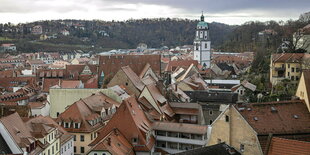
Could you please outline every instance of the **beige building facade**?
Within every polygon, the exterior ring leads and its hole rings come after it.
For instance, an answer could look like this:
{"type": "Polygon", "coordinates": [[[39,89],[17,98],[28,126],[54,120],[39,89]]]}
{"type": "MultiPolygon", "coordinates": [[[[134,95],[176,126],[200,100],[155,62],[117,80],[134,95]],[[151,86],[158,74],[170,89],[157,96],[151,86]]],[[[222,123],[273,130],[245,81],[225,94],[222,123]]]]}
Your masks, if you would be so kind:
{"type": "Polygon", "coordinates": [[[260,144],[257,137],[257,133],[255,131],[235,108],[234,106],[228,106],[215,121],[211,124],[212,128],[209,135],[210,137],[208,141],[208,146],[224,142],[229,145],[233,147],[240,152],[245,155],[263,155],[263,151],[261,149],[260,144]]]}

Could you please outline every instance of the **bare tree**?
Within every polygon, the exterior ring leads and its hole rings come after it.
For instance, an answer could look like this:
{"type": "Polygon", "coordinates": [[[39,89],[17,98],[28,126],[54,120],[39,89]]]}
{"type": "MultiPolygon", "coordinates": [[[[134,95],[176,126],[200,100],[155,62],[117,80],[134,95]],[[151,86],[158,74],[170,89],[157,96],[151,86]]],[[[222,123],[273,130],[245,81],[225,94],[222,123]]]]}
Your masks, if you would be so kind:
{"type": "Polygon", "coordinates": [[[293,43],[289,44],[289,50],[293,52],[295,52],[299,49],[303,49],[306,50],[309,46],[310,48],[310,35],[305,33],[304,31],[300,30],[298,30],[298,31],[294,33],[293,37],[292,42],[293,43]]]}

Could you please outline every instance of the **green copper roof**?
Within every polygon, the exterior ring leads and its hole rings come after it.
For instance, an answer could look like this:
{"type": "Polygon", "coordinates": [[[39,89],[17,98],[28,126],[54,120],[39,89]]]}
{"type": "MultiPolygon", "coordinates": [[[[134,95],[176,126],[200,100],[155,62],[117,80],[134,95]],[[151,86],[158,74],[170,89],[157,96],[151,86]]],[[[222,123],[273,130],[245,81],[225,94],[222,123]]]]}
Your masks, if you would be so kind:
{"type": "Polygon", "coordinates": [[[202,27],[202,29],[207,28],[208,30],[208,23],[203,21],[201,21],[197,24],[197,28],[200,27],[202,27]]]}

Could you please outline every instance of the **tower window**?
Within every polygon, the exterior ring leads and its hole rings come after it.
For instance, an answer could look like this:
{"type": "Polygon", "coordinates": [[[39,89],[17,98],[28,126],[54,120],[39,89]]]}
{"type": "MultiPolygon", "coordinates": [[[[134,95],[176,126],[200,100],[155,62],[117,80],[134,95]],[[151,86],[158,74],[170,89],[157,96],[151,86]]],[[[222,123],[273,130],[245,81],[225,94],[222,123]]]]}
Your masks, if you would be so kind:
{"type": "MultiPolygon", "coordinates": [[[[208,48],[208,44],[206,42],[205,44],[205,48],[208,48]]],[[[205,37],[206,39],[206,36],[205,37]]]]}

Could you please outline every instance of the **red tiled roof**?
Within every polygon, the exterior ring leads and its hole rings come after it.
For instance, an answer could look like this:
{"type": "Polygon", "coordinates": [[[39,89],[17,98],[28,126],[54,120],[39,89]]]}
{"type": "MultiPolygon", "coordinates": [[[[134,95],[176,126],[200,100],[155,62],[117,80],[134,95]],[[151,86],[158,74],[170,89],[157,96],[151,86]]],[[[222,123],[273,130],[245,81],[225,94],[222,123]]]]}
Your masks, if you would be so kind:
{"type": "Polygon", "coordinates": [[[58,135],[56,136],[62,136],[60,137],[61,143],[62,143],[73,137],[73,136],[69,134],[66,130],[54,121],[55,120],[48,116],[44,116],[40,115],[39,116],[32,118],[26,121],[26,125],[30,128],[32,133],[37,135],[38,134],[43,133],[43,131],[41,130],[37,130],[40,129],[47,129],[51,127],[53,128],[57,128],[58,130],[58,135]],[[43,124],[41,125],[33,126],[32,124],[43,124]],[[35,128],[33,127],[40,127],[37,129],[35,128]],[[46,126],[41,126],[44,125],[46,126]],[[45,128],[42,128],[43,127],[45,128]]]}
{"type": "Polygon", "coordinates": [[[151,67],[155,73],[160,74],[161,56],[159,55],[114,55],[112,56],[100,56],[99,59],[99,72],[100,74],[103,70],[105,76],[107,76],[110,74],[114,75],[115,74],[124,66],[128,66],[138,75],[140,74],[147,63],[148,63],[152,66],[151,67]]]}
{"type": "Polygon", "coordinates": [[[36,83],[36,77],[8,77],[4,78],[0,78],[0,86],[4,87],[7,91],[11,91],[11,92],[13,91],[13,87],[19,86],[21,84],[27,84],[36,83]]]}
{"type": "Polygon", "coordinates": [[[81,81],[79,80],[62,80],[61,83],[60,87],[63,88],[78,88],[81,83],[81,81]]]}
{"type": "Polygon", "coordinates": [[[28,104],[31,108],[32,109],[38,109],[43,107],[46,105],[42,102],[29,102],[28,104]]]}
{"type": "MultiPolygon", "coordinates": [[[[84,69],[86,65],[84,64],[78,64],[74,65],[70,64],[71,65],[66,65],[66,77],[69,77],[71,73],[72,74],[76,75],[74,74],[80,75],[84,69]]],[[[87,64],[87,65],[92,73],[95,74],[99,73],[98,72],[97,67],[98,69],[98,65],[87,64]]]]}
{"type": "Polygon", "coordinates": [[[121,132],[128,141],[131,142],[133,138],[137,138],[138,140],[137,145],[133,144],[135,152],[136,151],[149,151],[153,148],[155,141],[154,137],[151,134],[149,141],[145,135],[151,131],[151,123],[146,116],[143,111],[139,106],[135,98],[131,97],[127,99],[123,101],[123,102],[111,119],[104,128],[99,131],[99,135],[90,145],[90,146],[94,146],[107,136],[112,130],[117,129],[121,132]]]}
{"type": "Polygon", "coordinates": [[[282,53],[280,54],[273,54],[272,57],[272,61],[275,62],[283,62],[281,63],[288,62],[297,62],[295,63],[301,62],[305,54],[303,53],[282,53]]]}
{"type": "Polygon", "coordinates": [[[148,70],[151,66],[148,62],[144,67],[140,74],[139,75],[140,78],[143,78],[148,70]]]}
{"type": "Polygon", "coordinates": [[[31,144],[35,142],[35,140],[32,136],[29,128],[25,125],[20,116],[16,113],[15,113],[5,117],[1,118],[0,120],[3,124],[19,147],[23,148],[30,147],[30,143],[31,144]],[[15,123],[12,123],[13,122],[15,123]]]}
{"type": "Polygon", "coordinates": [[[88,133],[96,130],[102,127],[103,126],[101,123],[97,123],[97,124],[93,126],[89,124],[87,120],[90,116],[92,117],[96,116],[98,119],[100,116],[100,115],[91,110],[83,100],[79,100],[73,104],[62,113],[59,116],[56,120],[58,122],[74,122],[78,123],[80,122],[81,124],[80,128],[74,128],[72,124],[70,128],[65,128],[66,131],[71,132],[84,132],[88,133]]]}
{"type": "Polygon", "coordinates": [[[275,137],[273,137],[269,148],[268,155],[309,155],[310,153],[310,142],[299,141],[295,140],[286,139],[275,137]]]}
{"type": "Polygon", "coordinates": [[[142,91],[142,90],[144,87],[145,86],[141,80],[137,75],[129,66],[123,66],[125,67],[121,67],[121,68],[127,76],[138,90],[142,91]]]}
{"type": "Polygon", "coordinates": [[[49,88],[56,85],[59,85],[61,79],[55,78],[56,79],[52,78],[44,78],[43,81],[43,92],[49,92],[49,88]]]}
{"type": "Polygon", "coordinates": [[[259,135],[268,135],[269,133],[278,134],[291,134],[310,133],[310,115],[304,102],[300,100],[293,100],[289,101],[270,102],[264,103],[255,103],[249,104],[245,106],[238,106],[237,108],[240,113],[259,135]],[[242,110],[240,109],[245,108],[242,110]]]}
{"type": "Polygon", "coordinates": [[[131,144],[118,129],[114,129],[105,137],[98,143],[92,148],[91,147],[90,151],[107,151],[114,155],[134,155],[133,147],[131,144]]]}
{"type": "MultiPolygon", "coordinates": [[[[150,84],[146,86],[147,89],[150,93],[152,97],[157,104],[157,105],[161,112],[169,116],[170,117],[171,117],[176,113],[174,113],[166,99],[161,93],[155,85],[156,84],[150,84]]],[[[154,108],[156,109],[155,106],[154,108]]]]}
{"type": "Polygon", "coordinates": [[[0,71],[0,78],[13,77],[15,77],[22,74],[21,73],[19,70],[3,70],[5,71],[0,71]]]}
{"type": "Polygon", "coordinates": [[[98,88],[98,76],[95,76],[89,79],[85,82],[84,83],[84,88],[98,88]]]}
{"type": "Polygon", "coordinates": [[[91,96],[81,99],[88,107],[94,111],[101,113],[102,108],[107,109],[112,108],[113,104],[114,105],[117,107],[118,107],[122,104],[118,102],[107,96],[101,92],[97,92],[99,93],[92,94],[91,96]]]}

